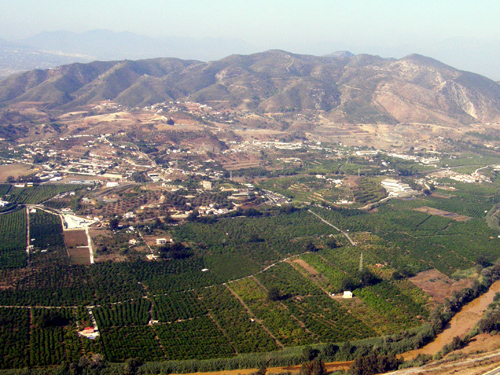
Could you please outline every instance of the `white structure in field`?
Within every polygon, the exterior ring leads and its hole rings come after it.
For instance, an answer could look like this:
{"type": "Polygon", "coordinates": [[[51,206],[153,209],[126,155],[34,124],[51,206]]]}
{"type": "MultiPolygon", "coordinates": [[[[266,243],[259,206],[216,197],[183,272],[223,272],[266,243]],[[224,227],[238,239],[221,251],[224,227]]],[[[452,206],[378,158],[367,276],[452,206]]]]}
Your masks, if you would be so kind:
{"type": "Polygon", "coordinates": [[[388,179],[383,180],[381,183],[384,188],[389,194],[391,196],[406,196],[411,195],[418,192],[415,191],[407,184],[397,180],[388,178],[388,179]]]}
{"type": "Polygon", "coordinates": [[[85,337],[89,339],[96,339],[99,335],[99,331],[97,328],[91,327],[85,327],[83,330],[78,332],[79,335],[85,337]]]}
{"type": "Polygon", "coordinates": [[[156,244],[159,245],[163,245],[169,243],[173,243],[173,240],[170,238],[157,238],[156,240],[156,244]]]}
{"type": "Polygon", "coordinates": [[[353,298],[353,295],[351,291],[344,291],[344,293],[342,297],[342,298],[349,299],[353,298]]]}

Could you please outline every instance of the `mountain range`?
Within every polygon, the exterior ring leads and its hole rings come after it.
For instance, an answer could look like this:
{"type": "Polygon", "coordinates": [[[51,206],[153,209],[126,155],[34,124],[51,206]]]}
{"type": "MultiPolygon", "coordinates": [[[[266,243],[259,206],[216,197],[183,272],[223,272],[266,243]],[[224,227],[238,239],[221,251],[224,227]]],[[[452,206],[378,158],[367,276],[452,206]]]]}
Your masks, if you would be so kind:
{"type": "Polygon", "coordinates": [[[216,61],[206,62],[168,58],[83,63],[77,63],[46,70],[35,70],[8,77],[0,82],[0,107],[22,102],[39,102],[49,109],[69,111],[104,100],[110,100],[128,107],[141,107],[160,102],[181,100],[203,103],[222,109],[235,109],[262,112],[314,112],[336,122],[383,123],[407,123],[464,124],[476,122],[494,122],[500,120],[500,84],[480,75],[458,70],[431,58],[413,54],[400,59],[387,59],[370,55],[355,55],[345,52],[322,56],[300,55],[278,50],[247,55],[232,55],[216,61]]]}

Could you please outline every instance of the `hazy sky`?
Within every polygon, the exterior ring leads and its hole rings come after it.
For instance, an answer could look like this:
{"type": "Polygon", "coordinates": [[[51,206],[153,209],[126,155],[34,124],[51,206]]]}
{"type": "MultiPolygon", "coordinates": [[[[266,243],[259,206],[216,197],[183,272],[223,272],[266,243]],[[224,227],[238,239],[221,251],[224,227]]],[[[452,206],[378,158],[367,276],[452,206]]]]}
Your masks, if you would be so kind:
{"type": "Polygon", "coordinates": [[[27,37],[42,31],[68,30],[78,32],[96,29],[107,29],[115,31],[127,31],[152,36],[217,37],[240,39],[254,45],[258,51],[277,48],[299,53],[324,54],[339,50],[348,50],[354,53],[378,54],[383,57],[401,57],[410,53],[419,53],[433,57],[461,69],[472,70],[500,80],[500,23],[498,19],[500,12],[500,1],[492,0],[247,0],[44,0],[0,0],[0,37],[9,40],[27,37]]]}

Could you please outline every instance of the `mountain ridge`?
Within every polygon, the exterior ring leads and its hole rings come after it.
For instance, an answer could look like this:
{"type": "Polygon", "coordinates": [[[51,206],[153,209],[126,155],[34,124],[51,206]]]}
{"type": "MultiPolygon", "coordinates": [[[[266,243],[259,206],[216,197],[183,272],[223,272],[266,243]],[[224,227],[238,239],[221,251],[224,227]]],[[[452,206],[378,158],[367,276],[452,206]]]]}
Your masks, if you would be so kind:
{"type": "Polygon", "coordinates": [[[249,55],[234,54],[219,60],[208,62],[170,58],[113,61],[71,64],[48,70],[36,70],[9,77],[0,82],[0,106],[4,107],[20,102],[43,102],[47,108],[68,111],[104,100],[111,100],[128,107],[140,107],[166,101],[184,100],[208,104],[223,109],[233,109],[263,112],[294,112],[313,111],[321,113],[333,121],[369,123],[401,123],[410,122],[450,124],[454,123],[491,122],[500,120],[500,84],[474,73],[462,71],[425,56],[414,54],[398,59],[385,59],[378,56],[341,53],[339,58],[333,54],[325,56],[300,55],[280,50],[270,50],[249,55]]]}

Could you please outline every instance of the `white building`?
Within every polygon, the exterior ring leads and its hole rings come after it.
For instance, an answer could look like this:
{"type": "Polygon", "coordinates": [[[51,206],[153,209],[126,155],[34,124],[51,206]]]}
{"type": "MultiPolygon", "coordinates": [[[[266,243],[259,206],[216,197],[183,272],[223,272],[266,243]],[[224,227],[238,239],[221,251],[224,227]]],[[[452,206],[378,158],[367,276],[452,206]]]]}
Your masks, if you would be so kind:
{"type": "Polygon", "coordinates": [[[353,293],[350,291],[344,291],[342,298],[346,299],[350,299],[353,298],[353,293]]]}

